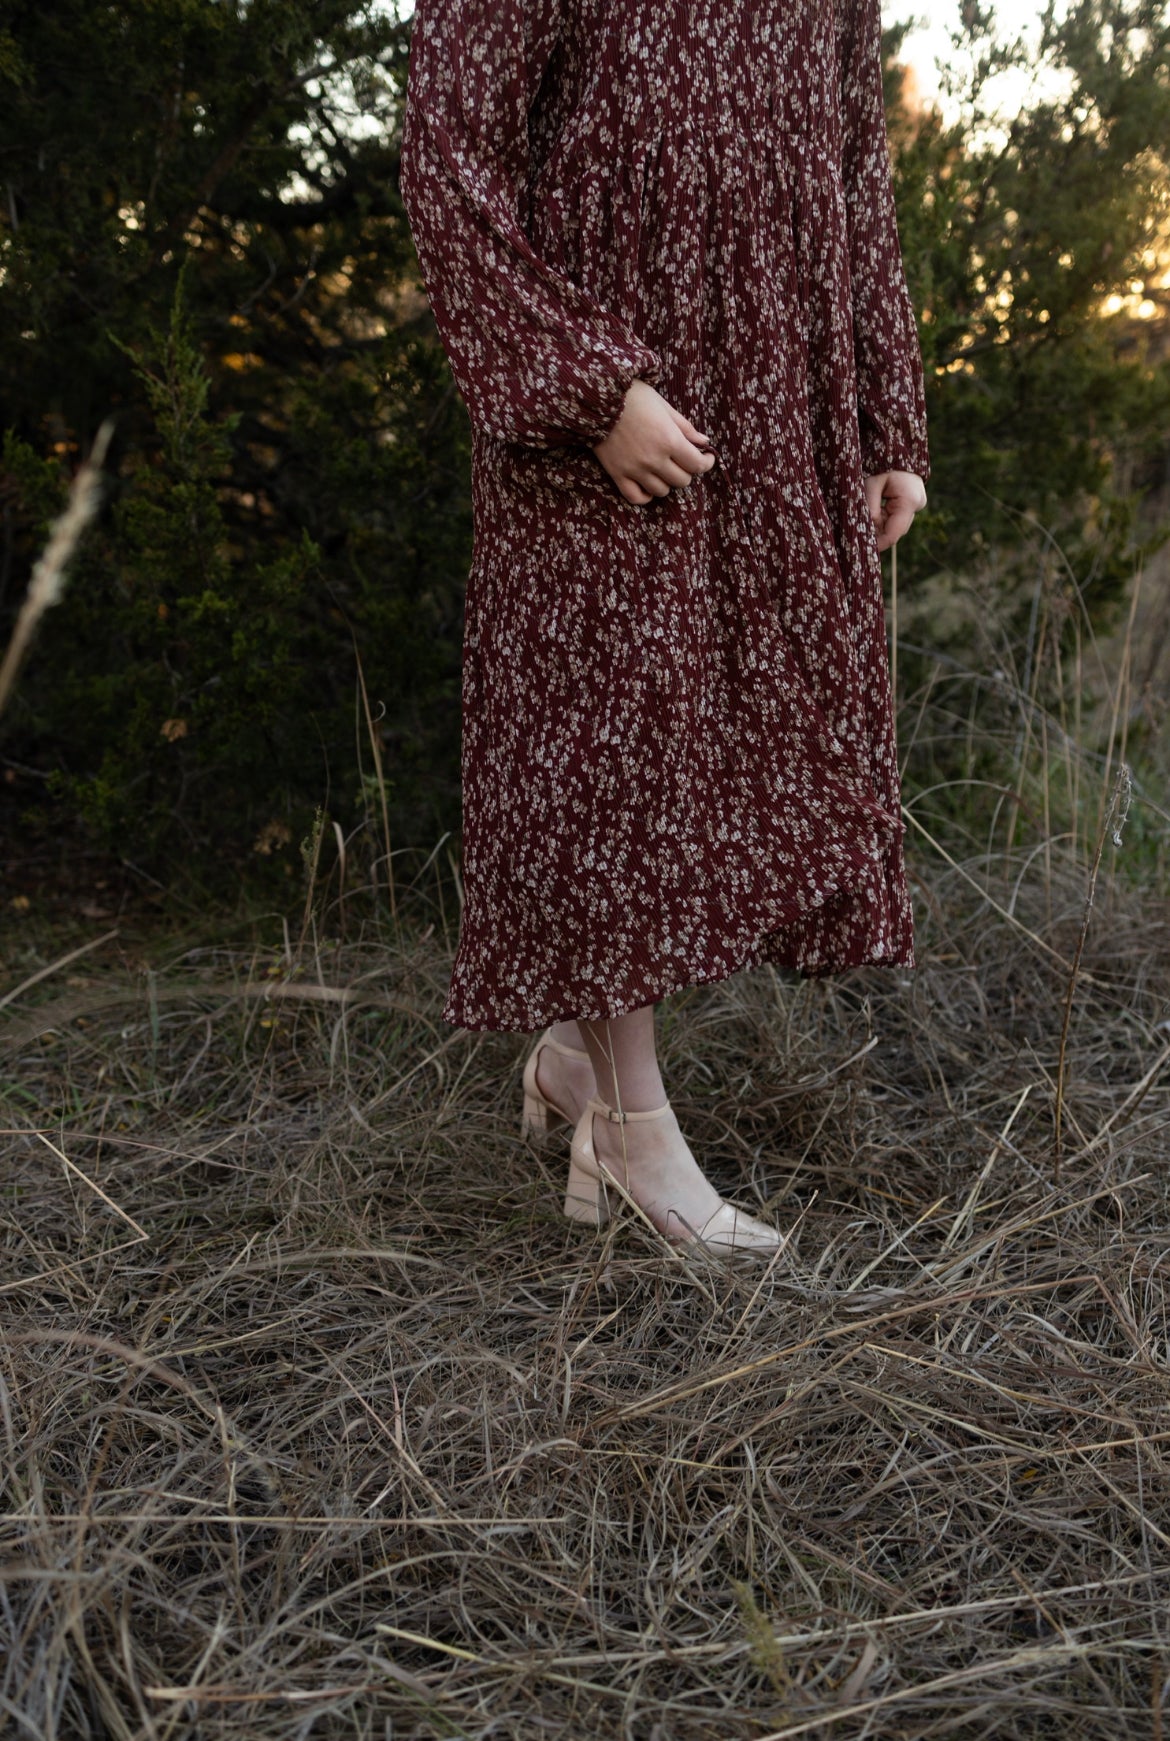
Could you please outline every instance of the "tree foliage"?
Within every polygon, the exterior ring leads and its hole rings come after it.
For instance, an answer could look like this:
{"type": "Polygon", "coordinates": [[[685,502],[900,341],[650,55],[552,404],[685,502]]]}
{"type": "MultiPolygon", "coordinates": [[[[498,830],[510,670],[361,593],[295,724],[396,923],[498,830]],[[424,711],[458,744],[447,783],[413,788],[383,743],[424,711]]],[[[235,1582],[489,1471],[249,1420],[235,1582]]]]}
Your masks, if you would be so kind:
{"type": "MultiPolygon", "coordinates": [[[[111,410],[118,421],[110,500],[63,606],[50,616],[0,739],[0,796],[11,832],[76,826],[158,876],[178,861],[237,871],[285,857],[322,800],[349,827],[371,798],[361,676],[370,696],[398,839],[429,842],[457,821],[460,598],[471,546],[467,425],[421,294],[395,174],[410,25],[382,6],[302,0],[131,0],[126,4],[0,2],[0,429],[0,617],[11,612],[72,465],[111,410]]],[[[1001,40],[989,11],[969,3],[956,44],[955,123],[901,109],[892,62],[905,30],[887,31],[900,227],[926,357],[934,470],[929,513],[903,552],[908,578],[1012,553],[1025,514],[1053,527],[1105,606],[1132,559],[1136,504],[1164,458],[1169,406],[1165,292],[1152,287],[1169,222],[1170,22],[1152,0],[1077,0],[1063,21],[1044,15],[1039,58],[1064,78],[1063,95],[1037,97],[998,129],[986,106],[991,76],[1026,59],[1023,44],[1001,40]],[[1132,318],[1136,282],[1159,303],[1156,319],[1132,318]]]]}
{"type": "Polygon", "coordinates": [[[258,837],[268,846],[297,838],[323,797],[347,821],[359,816],[370,747],[357,745],[360,655],[402,828],[423,837],[455,821],[460,589],[470,537],[466,425],[412,273],[412,246],[396,190],[396,129],[409,40],[404,26],[379,8],[282,0],[167,0],[86,7],[9,6],[0,40],[2,201],[0,347],[6,359],[3,602],[10,609],[70,466],[109,410],[117,414],[116,480],[100,534],[89,543],[66,604],[49,620],[1,743],[26,829],[54,815],[83,818],[102,841],[155,872],[180,850],[211,865],[247,862],[258,837]]]}
{"type": "MultiPolygon", "coordinates": [[[[1135,558],[1135,508],[1165,469],[1170,415],[1170,15],[1162,0],[1076,0],[1061,20],[1048,0],[1035,46],[999,35],[993,9],[967,0],[944,90],[960,112],[949,126],[937,110],[917,119],[895,111],[900,226],[929,379],[933,500],[939,507],[914,555],[917,572],[936,563],[962,571],[991,552],[1008,559],[1029,516],[1057,534],[1092,603],[1114,599],[1135,558]],[[1016,115],[1002,117],[994,96],[998,77],[1028,72],[1034,92],[1016,115]]],[[[1145,535],[1156,543],[1166,530],[1154,527],[1145,535]]]]}

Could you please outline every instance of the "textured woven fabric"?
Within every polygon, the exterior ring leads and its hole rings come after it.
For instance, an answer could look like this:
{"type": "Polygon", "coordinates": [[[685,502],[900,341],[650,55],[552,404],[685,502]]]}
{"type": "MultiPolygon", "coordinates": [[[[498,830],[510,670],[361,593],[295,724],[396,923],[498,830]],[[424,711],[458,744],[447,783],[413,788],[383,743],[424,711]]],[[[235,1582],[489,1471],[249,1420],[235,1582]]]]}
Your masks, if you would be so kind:
{"type": "Polygon", "coordinates": [[[612,1016],[766,960],[810,974],[913,960],[878,550],[862,478],[893,468],[929,475],[921,355],[899,249],[882,100],[879,0],[418,0],[412,41],[400,183],[432,309],[472,422],[474,545],[467,595],[463,662],[464,910],[445,1018],[463,1027],[530,1030],[555,1018],[612,1016]],[[718,463],[705,475],[645,507],[626,503],[591,449],[616,423],[629,383],[641,376],[708,435],[718,463]]]}

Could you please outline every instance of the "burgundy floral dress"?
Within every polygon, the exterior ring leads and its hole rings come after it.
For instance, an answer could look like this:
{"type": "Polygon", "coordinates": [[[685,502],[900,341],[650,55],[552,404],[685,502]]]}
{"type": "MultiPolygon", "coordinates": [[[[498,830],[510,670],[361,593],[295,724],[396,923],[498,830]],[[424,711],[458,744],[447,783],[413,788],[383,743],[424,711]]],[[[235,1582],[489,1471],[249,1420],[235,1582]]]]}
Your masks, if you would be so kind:
{"type": "Polygon", "coordinates": [[[469,1028],[531,1030],[556,1018],[616,1015],[765,960],[811,975],[913,959],[879,558],[862,477],[895,468],[929,476],[920,349],[900,256],[883,109],[877,0],[417,0],[402,141],[401,187],[434,317],[472,421],[474,545],[467,594],[463,667],[464,913],[444,1019],[469,1028]],[[715,467],[646,507],[626,502],[593,453],[640,376],[712,439],[715,467]]]}

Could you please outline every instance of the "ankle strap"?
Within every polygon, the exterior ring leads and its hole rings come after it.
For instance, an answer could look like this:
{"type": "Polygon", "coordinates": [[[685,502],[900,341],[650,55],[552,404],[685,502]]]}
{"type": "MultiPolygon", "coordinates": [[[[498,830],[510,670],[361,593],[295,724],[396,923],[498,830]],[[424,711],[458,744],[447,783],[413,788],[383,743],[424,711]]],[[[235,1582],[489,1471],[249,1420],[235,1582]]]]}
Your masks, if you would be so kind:
{"type": "Polygon", "coordinates": [[[614,1110],[598,1099],[592,1097],[588,1103],[589,1108],[605,1117],[611,1122],[622,1124],[632,1121],[641,1121],[660,1118],[671,1110],[670,1102],[665,1103],[661,1108],[648,1111],[636,1111],[614,1110]]]}

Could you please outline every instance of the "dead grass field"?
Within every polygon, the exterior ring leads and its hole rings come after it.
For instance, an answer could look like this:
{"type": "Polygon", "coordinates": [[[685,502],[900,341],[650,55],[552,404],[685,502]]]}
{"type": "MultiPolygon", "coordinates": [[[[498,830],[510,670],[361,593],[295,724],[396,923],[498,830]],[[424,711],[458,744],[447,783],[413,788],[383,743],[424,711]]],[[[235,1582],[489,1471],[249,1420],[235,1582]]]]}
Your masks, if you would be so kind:
{"type": "Polygon", "coordinates": [[[659,1012],[665,1065],[683,1125],[720,1188],[793,1228],[789,1251],[771,1267],[679,1254],[629,1218],[593,1235],[559,1217],[565,1144],[518,1138],[520,1037],[451,1032],[438,1021],[455,921],[436,848],[389,918],[385,882],[362,893],[327,829],[311,844],[304,924],[255,922],[235,945],[215,914],[188,936],[9,931],[0,999],[0,1734],[27,1741],[767,1741],[771,1737],[1163,1739],[1170,1650],[1170,1205],[1170,942],[1162,700],[1132,681],[1133,613],[1112,665],[1082,636],[1067,576],[1042,566],[1020,658],[972,595],[973,662],[936,659],[903,707],[920,967],[812,983],[761,971],[676,997],[659,1012]],[[1127,818],[1123,767],[1132,723],[1151,774],[1127,818]]]}
{"type": "Polygon", "coordinates": [[[676,1741],[777,1737],[1160,1737],[1170,1637],[1169,1367],[1170,925],[1165,901],[1120,880],[1107,843],[1090,923],[1083,932],[1091,853],[1051,844],[986,864],[917,852],[920,969],[809,984],[762,972],[682,995],[661,1011],[663,1049],[681,1119],[721,1187],[796,1228],[793,1256],[772,1268],[679,1257],[630,1221],[593,1236],[559,1218],[562,1142],[539,1149],[518,1140],[520,1039],[452,1033],[437,1022],[448,944],[411,919],[398,937],[321,902],[303,941],[269,949],[160,943],[133,960],[114,938],[0,1008],[3,1144],[1,1729],[36,1741],[462,1737],[676,1741]],[[1061,1034],[1070,983],[1059,1174],[1053,1151],[1061,1034]]]}

